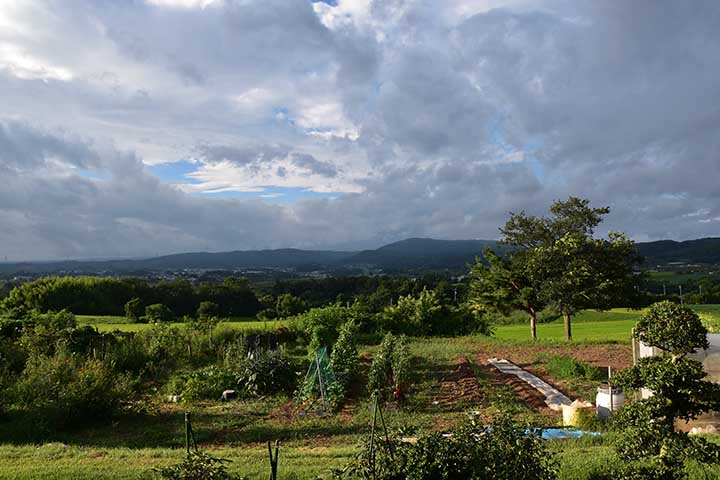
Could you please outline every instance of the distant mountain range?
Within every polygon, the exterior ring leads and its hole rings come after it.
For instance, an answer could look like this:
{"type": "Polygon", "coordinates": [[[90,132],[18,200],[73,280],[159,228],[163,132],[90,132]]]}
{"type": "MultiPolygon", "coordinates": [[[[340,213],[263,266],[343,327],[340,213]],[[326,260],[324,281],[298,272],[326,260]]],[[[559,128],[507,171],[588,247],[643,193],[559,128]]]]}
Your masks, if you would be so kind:
{"type": "MultiPolygon", "coordinates": [[[[422,238],[411,238],[383,246],[377,249],[354,252],[291,249],[240,251],[212,253],[205,252],[176,254],[143,259],[124,260],[33,262],[0,264],[0,273],[5,275],[50,273],[63,271],[92,273],[105,272],[127,273],[134,272],[193,269],[210,269],[221,270],[263,268],[274,268],[330,270],[347,267],[370,267],[385,271],[450,270],[462,269],[477,256],[481,256],[485,246],[498,247],[497,242],[489,240],[441,240],[422,238]]],[[[680,242],[665,240],[637,244],[641,255],[646,258],[645,266],[650,267],[676,262],[689,263],[720,264],[720,238],[706,238],[680,242]]]]}

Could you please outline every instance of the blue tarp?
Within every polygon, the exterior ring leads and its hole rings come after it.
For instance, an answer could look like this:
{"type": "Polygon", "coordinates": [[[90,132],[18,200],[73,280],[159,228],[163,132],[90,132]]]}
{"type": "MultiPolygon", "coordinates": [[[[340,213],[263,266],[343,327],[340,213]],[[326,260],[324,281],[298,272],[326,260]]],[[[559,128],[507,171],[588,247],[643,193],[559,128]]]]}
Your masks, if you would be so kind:
{"type": "Polygon", "coordinates": [[[527,429],[528,432],[539,434],[542,439],[562,439],[579,438],[586,435],[595,436],[600,435],[600,432],[586,431],[576,429],[560,428],[539,428],[535,429],[527,429]]]}

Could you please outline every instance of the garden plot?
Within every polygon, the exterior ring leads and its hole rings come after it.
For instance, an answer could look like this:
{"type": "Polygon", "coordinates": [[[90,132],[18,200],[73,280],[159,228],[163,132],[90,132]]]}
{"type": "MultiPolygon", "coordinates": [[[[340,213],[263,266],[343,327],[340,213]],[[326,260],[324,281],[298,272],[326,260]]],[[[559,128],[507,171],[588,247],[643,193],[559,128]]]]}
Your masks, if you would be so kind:
{"type": "Polygon", "coordinates": [[[549,384],[538,377],[510,362],[504,359],[496,359],[494,358],[487,361],[501,372],[507,375],[514,375],[542,394],[545,398],[544,403],[551,409],[555,411],[561,411],[563,404],[570,404],[572,401],[564,394],[549,384]]]}

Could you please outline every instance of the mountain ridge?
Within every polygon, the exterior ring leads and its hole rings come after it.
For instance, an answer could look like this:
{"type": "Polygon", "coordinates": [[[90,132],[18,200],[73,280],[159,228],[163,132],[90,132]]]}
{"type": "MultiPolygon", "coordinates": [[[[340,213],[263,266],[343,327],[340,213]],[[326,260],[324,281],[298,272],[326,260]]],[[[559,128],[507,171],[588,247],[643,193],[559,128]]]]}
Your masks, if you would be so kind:
{"type": "MultiPolygon", "coordinates": [[[[375,249],[356,251],[324,250],[309,250],[294,248],[251,250],[236,250],[225,252],[187,252],[140,259],[123,259],[96,261],[82,260],[6,263],[0,264],[0,273],[6,274],[21,273],[48,273],[64,271],[75,271],[91,273],[104,272],[125,273],[135,271],[198,269],[286,268],[291,269],[318,267],[316,269],[346,267],[356,265],[373,266],[384,270],[395,271],[406,269],[461,269],[481,255],[486,246],[498,248],[498,241],[481,239],[459,240],[442,240],[429,238],[413,237],[390,243],[375,249]]],[[[664,240],[637,243],[640,254],[646,258],[645,267],[674,263],[691,263],[720,264],[720,238],[708,237],[699,239],[682,241],[664,240]]]]}

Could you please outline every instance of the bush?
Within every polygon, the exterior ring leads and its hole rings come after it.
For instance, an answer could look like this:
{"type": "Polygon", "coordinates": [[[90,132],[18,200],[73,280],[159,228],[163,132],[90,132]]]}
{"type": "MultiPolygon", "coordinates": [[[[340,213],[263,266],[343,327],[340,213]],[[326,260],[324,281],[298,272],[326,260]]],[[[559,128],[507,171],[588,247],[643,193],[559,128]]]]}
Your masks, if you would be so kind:
{"type": "Polygon", "coordinates": [[[358,364],[358,356],[356,340],[358,327],[354,321],[350,320],[340,327],[338,339],[333,346],[330,358],[330,366],[336,378],[343,386],[347,387],[356,372],[358,364]]]}
{"type": "Polygon", "coordinates": [[[409,380],[411,355],[409,349],[406,337],[404,335],[397,338],[391,356],[391,373],[393,389],[393,398],[397,401],[402,401],[405,396],[406,386],[409,380]]]}
{"type": "Polygon", "coordinates": [[[556,478],[557,471],[552,457],[539,437],[507,419],[501,419],[486,428],[472,420],[455,430],[450,438],[437,433],[422,437],[415,443],[404,442],[394,437],[387,443],[383,437],[378,435],[373,449],[366,445],[356,459],[348,464],[343,471],[335,472],[335,478],[387,480],[483,480],[487,479],[514,480],[520,478],[528,480],[548,480],[556,478]]]}
{"type": "Polygon", "coordinates": [[[208,320],[219,315],[219,307],[217,303],[209,301],[202,301],[197,310],[197,318],[201,320],[208,320]]]}
{"type": "Polygon", "coordinates": [[[665,351],[665,355],[642,358],[634,367],[621,371],[614,379],[621,388],[636,390],[645,387],[653,392],[652,397],[634,402],[621,410],[615,421],[623,434],[615,447],[627,468],[633,469],[634,478],[640,478],[644,471],[653,478],[673,479],[685,477],[685,466],[690,461],[712,464],[720,464],[720,447],[701,438],[691,437],[686,433],[675,431],[675,419],[688,421],[707,411],[716,411],[720,409],[720,385],[705,380],[706,375],[702,363],[687,356],[694,351],[708,347],[707,332],[698,316],[687,307],[664,301],[652,305],[638,323],[634,332],[636,338],[649,346],[657,347],[665,351]],[[648,471],[647,465],[653,465],[648,471]]]}
{"type": "Polygon", "coordinates": [[[294,366],[285,353],[283,348],[273,351],[263,349],[249,352],[237,369],[237,384],[240,389],[252,396],[257,396],[287,392],[291,392],[295,385],[297,377],[294,366]]]}
{"type": "Polygon", "coordinates": [[[391,383],[392,363],[392,353],[394,349],[396,338],[391,332],[385,335],[377,352],[373,356],[371,366],[368,375],[368,389],[371,396],[377,394],[383,399],[386,395],[386,390],[391,383]]]}
{"type": "Polygon", "coordinates": [[[350,307],[345,307],[338,305],[334,305],[321,308],[315,308],[293,318],[290,323],[290,327],[308,342],[314,342],[313,346],[308,349],[311,356],[316,349],[315,345],[328,347],[336,342],[339,334],[339,327],[348,321],[355,319],[355,310],[350,307]]]}
{"type": "Polygon", "coordinates": [[[142,300],[138,297],[134,297],[127,302],[124,307],[125,315],[127,319],[133,322],[138,322],[142,316],[144,311],[142,300]]]}
{"type": "Polygon", "coordinates": [[[30,415],[39,429],[52,430],[84,424],[92,420],[107,419],[117,413],[124,399],[129,395],[130,389],[129,379],[112,371],[106,363],[98,360],[85,360],[70,356],[62,352],[52,357],[39,356],[30,358],[25,369],[15,385],[12,394],[15,399],[15,405],[30,415]]]}
{"type": "Polygon", "coordinates": [[[228,473],[225,465],[229,460],[216,458],[202,452],[190,452],[181,463],[173,466],[153,469],[154,478],[166,480],[243,480],[240,478],[228,473]]]}
{"type": "Polygon", "coordinates": [[[145,316],[148,322],[153,323],[170,323],[174,321],[175,317],[172,311],[166,306],[162,304],[154,304],[146,307],[145,310],[145,316]]]}
{"type": "Polygon", "coordinates": [[[182,382],[172,378],[170,388],[174,390],[168,393],[178,393],[177,388],[182,385],[181,395],[184,401],[190,401],[208,399],[219,399],[224,390],[234,388],[236,381],[236,377],[234,373],[228,369],[216,366],[210,366],[195,371],[187,375],[181,377],[182,382]]]}

